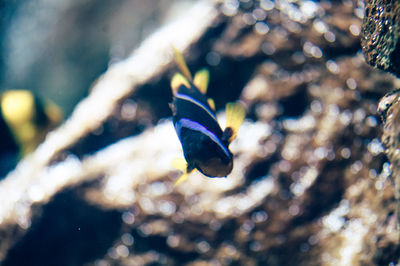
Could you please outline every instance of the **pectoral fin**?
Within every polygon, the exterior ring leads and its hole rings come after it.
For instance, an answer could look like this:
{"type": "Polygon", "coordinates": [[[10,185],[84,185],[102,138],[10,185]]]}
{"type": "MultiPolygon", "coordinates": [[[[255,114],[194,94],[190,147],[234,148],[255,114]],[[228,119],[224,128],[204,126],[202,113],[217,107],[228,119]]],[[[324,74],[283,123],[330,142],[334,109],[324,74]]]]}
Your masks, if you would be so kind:
{"type": "Polygon", "coordinates": [[[237,103],[228,103],[226,106],[226,124],[225,131],[232,131],[228,141],[231,142],[236,138],[238,130],[243,122],[245,115],[245,109],[243,105],[239,102],[235,102],[237,103]]]}

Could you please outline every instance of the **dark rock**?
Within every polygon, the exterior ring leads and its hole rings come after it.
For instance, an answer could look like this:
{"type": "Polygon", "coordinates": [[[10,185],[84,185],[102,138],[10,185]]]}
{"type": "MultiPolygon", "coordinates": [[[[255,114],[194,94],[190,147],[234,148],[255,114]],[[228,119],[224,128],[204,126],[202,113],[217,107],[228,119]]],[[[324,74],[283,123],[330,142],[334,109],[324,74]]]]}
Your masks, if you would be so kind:
{"type": "Polygon", "coordinates": [[[392,73],[400,77],[400,47],[399,43],[400,25],[400,2],[396,0],[367,0],[365,3],[365,13],[362,26],[361,35],[361,44],[367,62],[371,65],[378,68],[392,73]]]}

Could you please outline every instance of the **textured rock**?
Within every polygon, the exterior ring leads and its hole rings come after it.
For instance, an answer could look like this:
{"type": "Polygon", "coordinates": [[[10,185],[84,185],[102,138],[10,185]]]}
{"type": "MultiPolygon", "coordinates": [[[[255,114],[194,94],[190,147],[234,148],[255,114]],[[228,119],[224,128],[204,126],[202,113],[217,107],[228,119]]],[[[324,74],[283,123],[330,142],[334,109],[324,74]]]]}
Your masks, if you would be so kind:
{"type": "Polygon", "coordinates": [[[385,1],[387,0],[367,0],[365,3],[365,15],[363,21],[361,33],[361,42],[363,51],[367,62],[371,65],[378,68],[392,73],[398,76],[400,75],[400,50],[399,45],[400,23],[400,3],[395,0],[385,1]]]}
{"type": "Polygon", "coordinates": [[[399,89],[389,93],[382,98],[379,105],[378,110],[379,110],[384,123],[383,133],[381,138],[382,142],[385,146],[385,151],[391,163],[391,170],[392,176],[395,186],[396,198],[398,202],[397,208],[398,221],[400,221],[400,168],[399,145],[400,145],[399,140],[400,131],[399,118],[400,114],[399,95],[399,89]]]}
{"type": "MultiPolygon", "coordinates": [[[[366,61],[373,66],[399,76],[400,72],[400,59],[399,40],[400,30],[399,25],[400,5],[398,1],[374,1],[366,1],[365,12],[365,16],[363,20],[361,42],[366,61]]],[[[385,146],[385,152],[391,164],[390,166],[392,179],[394,183],[396,193],[398,222],[400,222],[400,168],[398,155],[399,141],[398,143],[399,135],[398,115],[399,111],[398,96],[398,90],[390,92],[381,99],[379,103],[378,110],[381,116],[384,127],[383,126],[382,142],[385,146]]]]}

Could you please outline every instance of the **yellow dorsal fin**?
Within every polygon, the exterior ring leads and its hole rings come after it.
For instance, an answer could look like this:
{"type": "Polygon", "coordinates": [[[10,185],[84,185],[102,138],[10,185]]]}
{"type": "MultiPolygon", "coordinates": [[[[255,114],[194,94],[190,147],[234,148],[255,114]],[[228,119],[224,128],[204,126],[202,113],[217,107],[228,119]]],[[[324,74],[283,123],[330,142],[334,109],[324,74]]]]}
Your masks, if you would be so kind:
{"type": "Polygon", "coordinates": [[[237,103],[228,103],[226,106],[226,125],[225,129],[230,128],[232,131],[232,135],[229,139],[229,142],[232,142],[236,137],[238,131],[240,127],[243,122],[245,115],[245,109],[243,105],[239,102],[235,102],[237,103]]]}
{"type": "Polygon", "coordinates": [[[174,47],[174,52],[175,60],[180,70],[184,76],[188,81],[192,81],[192,76],[189,70],[182,54],[178,49],[174,47]]]}
{"type": "Polygon", "coordinates": [[[212,98],[208,98],[207,101],[209,105],[212,109],[214,112],[215,110],[215,103],[213,99],[212,98]]]}
{"type": "Polygon", "coordinates": [[[172,91],[174,95],[177,93],[178,88],[182,85],[187,86],[185,87],[190,88],[190,85],[188,80],[180,73],[176,73],[171,80],[170,86],[171,84],[172,91]]]}
{"type": "Polygon", "coordinates": [[[209,80],[209,72],[207,69],[203,69],[201,70],[200,70],[195,74],[193,82],[196,87],[204,94],[206,94],[208,86],[209,80]]]}

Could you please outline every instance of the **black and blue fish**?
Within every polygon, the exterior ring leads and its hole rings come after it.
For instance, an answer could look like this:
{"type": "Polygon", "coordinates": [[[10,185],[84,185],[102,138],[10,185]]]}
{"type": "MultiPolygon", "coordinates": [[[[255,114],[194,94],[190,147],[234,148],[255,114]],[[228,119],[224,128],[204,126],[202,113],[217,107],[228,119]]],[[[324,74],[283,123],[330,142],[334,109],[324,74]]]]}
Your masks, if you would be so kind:
{"type": "Polygon", "coordinates": [[[222,130],[216,118],[214,102],[210,99],[207,99],[206,95],[209,79],[209,75],[208,71],[204,69],[197,72],[193,78],[185,62],[181,53],[175,49],[175,59],[181,72],[174,75],[171,81],[171,86],[173,94],[173,101],[170,105],[173,113],[173,123],[177,134],[182,146],[184,157],[186,162],[175,161],[174,166],[183,171],[183,175],[176,181],[175,185],[185,180],[188,176],[190,172],[196,169],[206,176],[211,177],[225,177],[232,171],[233,165],[233,155],[229,149],[229,145],[235,138],[245,116],[245,108],[239,103],[228,103],[226,110],[226,128],[222,130]]]}

